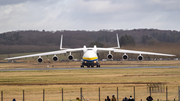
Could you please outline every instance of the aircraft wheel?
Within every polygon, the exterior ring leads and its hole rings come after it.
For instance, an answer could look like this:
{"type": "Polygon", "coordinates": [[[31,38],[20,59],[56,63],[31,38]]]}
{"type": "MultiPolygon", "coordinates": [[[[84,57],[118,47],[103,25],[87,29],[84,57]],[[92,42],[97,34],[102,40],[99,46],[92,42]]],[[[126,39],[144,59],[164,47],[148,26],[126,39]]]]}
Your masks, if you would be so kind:
{"type": "Polygon", "coordinates": [[[91,68],[94,68],[93,64],[92,66],[91,64],[91,68]]]}
{"type": "Polygon", "coordinates": [[[81,68],[84,68],[83,64],[82,66],[81,64],[81,68]]]}
{"type": "Polygon", "coordinates": [[[97,69],[99,67],[100,69],[100,65],[97,65],[97,69]]]}
{"type": "Polygon", "coordinates": [[[87,68],[91,67],[89,66],[88,64],[87,68]]]}

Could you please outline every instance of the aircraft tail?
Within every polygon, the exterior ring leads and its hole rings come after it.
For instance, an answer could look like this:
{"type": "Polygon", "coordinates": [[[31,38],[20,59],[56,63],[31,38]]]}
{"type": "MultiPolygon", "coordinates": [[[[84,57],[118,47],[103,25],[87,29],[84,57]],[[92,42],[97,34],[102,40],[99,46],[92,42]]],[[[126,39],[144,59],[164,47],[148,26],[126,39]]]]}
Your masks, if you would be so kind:
{"type": "Polygon", "coordinates": [[[118,34],[116,34],[117,39],[117,43],[118,47],[116,48],[120,48],[120,46],[118,34]]]}
{"type": "Polygon", "coordinates": [[[63,35],[61,35],[60,46],[61,51],[63,48],[62,47],[63,35]]]}

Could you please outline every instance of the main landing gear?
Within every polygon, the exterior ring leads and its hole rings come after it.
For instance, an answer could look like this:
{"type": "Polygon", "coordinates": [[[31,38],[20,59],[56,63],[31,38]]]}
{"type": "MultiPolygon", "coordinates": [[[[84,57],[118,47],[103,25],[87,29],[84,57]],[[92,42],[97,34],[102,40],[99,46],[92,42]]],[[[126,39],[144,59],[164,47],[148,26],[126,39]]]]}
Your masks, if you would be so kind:
{"type": "MultiPolygon", "coordinates": [[[[91,68],[89,67],[94,68],[94,65],[87,65],[87,68],[91,68]]],[[[95,66],[98,68],[100,68],[100,65],[98,64],[95,66]]],[[[81,65],[81,68],[84,68],[85,65],[81,65]]]]}
{"type": "Polygon", "coordinates": [[[100,66],[98,62],[98,61],[89,62],[87,61],[83,61],[81,67],[82,68],[84,68],[84,66],[87,66],[87,68],[94,68],[96,66],[98,68],[100,68],[100,66]]]}

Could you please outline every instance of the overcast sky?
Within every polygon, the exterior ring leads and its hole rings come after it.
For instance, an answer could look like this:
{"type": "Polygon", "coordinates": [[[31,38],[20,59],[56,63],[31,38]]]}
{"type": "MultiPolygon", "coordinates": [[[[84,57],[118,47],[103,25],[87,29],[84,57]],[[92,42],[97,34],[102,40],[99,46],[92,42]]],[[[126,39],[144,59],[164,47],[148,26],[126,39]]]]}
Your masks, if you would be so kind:
{"type": "Polygon", "coordinates": [[[151,28],[165,30],[175,30],[180,31],[180,0],[0,0],[0,33],[9,31],[24,30],[47,30],[51,31],[62,30],[90,30],[111,29],[122,29],[126,30],[144,28],[151,28]]]}

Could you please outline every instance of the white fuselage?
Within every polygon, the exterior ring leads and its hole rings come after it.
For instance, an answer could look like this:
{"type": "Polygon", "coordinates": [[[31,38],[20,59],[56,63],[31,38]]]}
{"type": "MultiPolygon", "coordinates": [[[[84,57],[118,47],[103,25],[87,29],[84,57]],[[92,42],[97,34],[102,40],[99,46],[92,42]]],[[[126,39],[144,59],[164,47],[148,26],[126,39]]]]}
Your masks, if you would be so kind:
{"type": "Polygon", "coordinates": [[[82,58],[83,58],[83,61],[91,62],[98,61],[97,51],[96,47],[92,48],[84,48],[83,50],[84,54],[82,58]]]}

